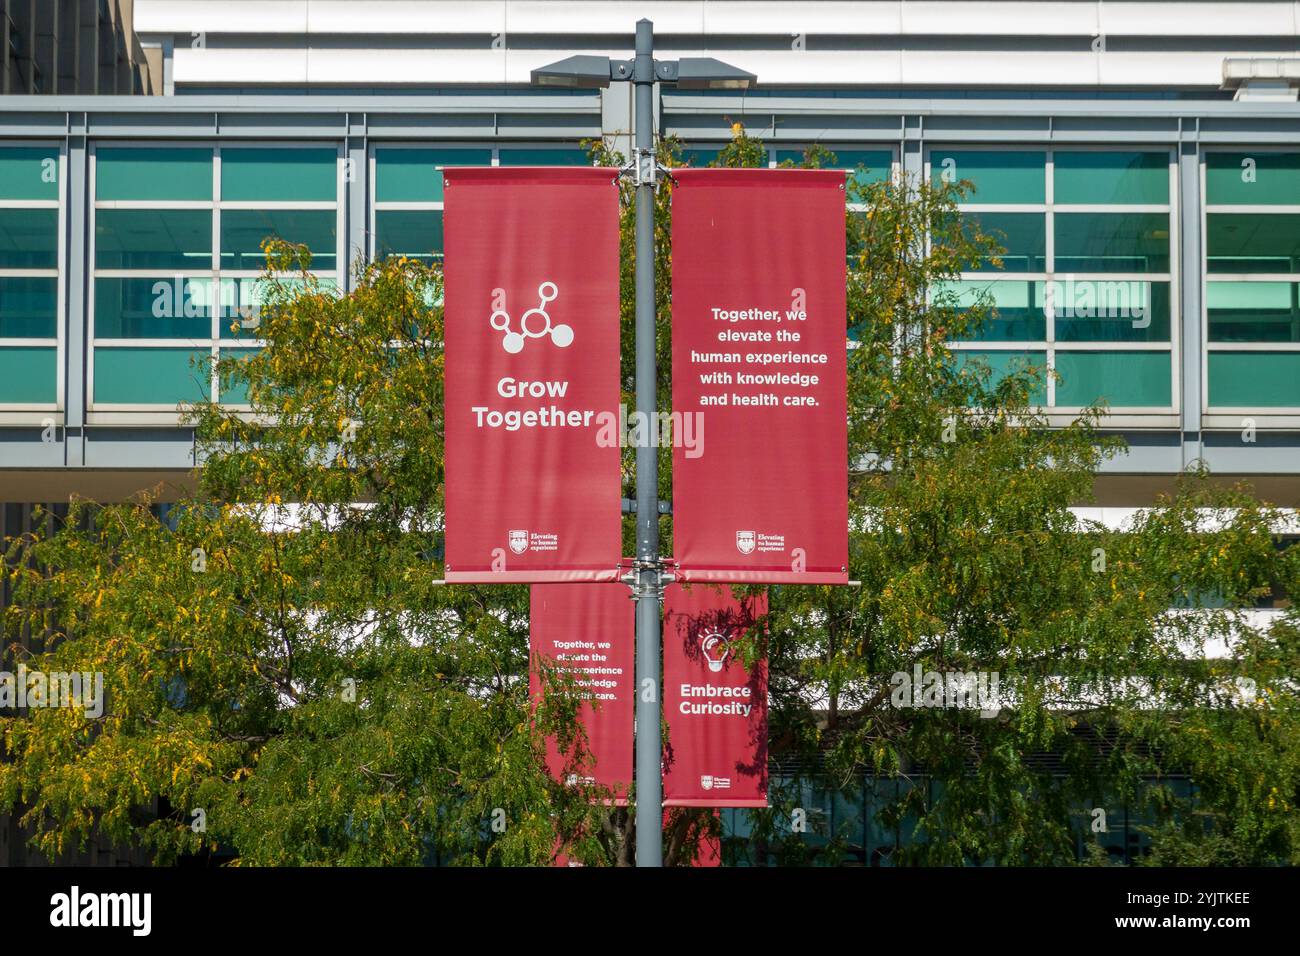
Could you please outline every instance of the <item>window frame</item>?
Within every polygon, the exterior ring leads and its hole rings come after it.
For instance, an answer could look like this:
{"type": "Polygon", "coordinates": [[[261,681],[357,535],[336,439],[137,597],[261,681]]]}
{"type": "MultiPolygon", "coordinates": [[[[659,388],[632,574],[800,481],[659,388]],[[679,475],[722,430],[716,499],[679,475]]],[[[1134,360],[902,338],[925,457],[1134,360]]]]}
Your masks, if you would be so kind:
{"type": "Polygon", "coordinates": [[[1300,214],[1300,202],[1284,204],[1210,204],[1208,194],[1208,158],[1211,153],[1286,153],[1300,155],[1300,146],[1283,144],[1256,145],[1235,143],[1202,146],[1198,158],[1200,217],[1200,361],[1202,426],[1207,429],[1242,429],[1248,417],[1260,428],[1300,428],[1300,405],[1284,406],[1210,406],[1210,385],[1209,360],[1211,351],[1218,353],[1300,353],[1300,343],[1268,342],[1211,343],[1208,338],[1209,326],[1208,288],[1211,282],[1280,282],[1300,286],[1300,273],[1210,273],[1208,266],[1208,219],[1211,214],[1300,214]]]}
{"type": "MultiPolygon", "coordinates": [[[[443,212],[445,208],[445,195],[443,201],[381,201],[377,199],[378,150],[439,150],[474,149],[490,151],[490,168],[500,167],[501,150],[524,148],[537,151],[558,151],[575,149],[574,144],[558,142],[511,142],[503,143],[468,140],[404,140],[371,140],[367,147],[366,231],[365,254],[369,262],[377,259],[377,227],[378,213],[387,211],[424,212],[443,212]]],[[[442,262],[443,253],[435,255],[435,262],[442,262]]]]}
{"type": "MultiPolygon", "coordinates": [[[[348,270],[347,247],[347,153],[343,140],[299,140],[217,139],[209,138],[162,141],[131,139],[99,139],[88,143],[87,249],[86,256],[86,422],[92,425],[135,424],[179,424],[184,400],[173,404],[96,402],[95,397],[96,350],[118,348],[175,348],[207,353],[214,363],[209,373],[208,396],[220,404],[219,374],[215,362],[223,349],[256,349],[265,345],[262,339],[224,340],[222,334],[221,286],[224,280],[242,281],[263,276],[263,270],[221,268],[222,210],[333,210],[335,214],[335,267],[327,270],[311,269],[311,275],[332,281],[341,289],[348,270]],[[149,269],[97,269],[96,228],[99,209],[196,209],[212,211],[211,262],[207,269],[171,270],[149,269]],[[97,278],[131,278],[170,281],[202,280],[212,284],[208,339],[99,337],[95,324],[95,287],[97,278]],[[212,198],[207,200],[100,200],[97,196],[98,153],[100,148],[199,149],[212,150],[212,198]],[[222,200],[222,149],[309,149],[332,150],[335,158],[335,200],[222,200]]],[[[251,411],[251,406],[245,403],[224,406],[235,411],[251,411]]]]}
{"type": "Polygon", "coordinates": [[[1045,338],[1041,340],[947,342],[951,351],[1001,351],[1042,353],[1047,371],[1045,386],[1047,404],[1036,409],[1053,425],[1065,425],[1077,418],[1085,406],[1054,405],[1057,387],[1054,375],[1057,353],[1154,351],[1170,356],[1170,404],[1166,406],[1110,405],[1100,420],[1105,427],[1166,429],[1180,427],[1183,400],[1181,322],[1181,251],[1178,152],[1170,143],[1130,142],[1081,143],[956,141],[925,144],[922,167],[926,182],[932,182],[932,157],[935,152],[1044,153],[1044,201],[1040,203],[992,203],[964,202],[958,206],[962,212],[1004,212],[1037,213],[1045,216],[1044,272],[962,272],[958,278],[962,282],[1000,281],[1047,282],[1069,275],[1089,281],[1168,283],[1170,342],[1115,341],[1111,342],[1061,342],[1056,339],[1056,315],[1045,314],[1045,338]],[[1055,266],[1055,217],[1057,213],[1168,213],[1169,271],[1158,273],[1116,272],[1057,272],[1055,266]],[[1055,153],[1120,152],[1159,153],[1168,156],[1168,200],[1166,204],[1055,203],[1055,153]]]}
{"type": "Polygon", "coordinates": [[[54,402],[0,402],[0,425],[34,425],[61,428],[65,423],[67,331],[68,219],[69,190],[67,186],[68,166],[67,140],[42,139],[11,139],[2,144],[6,149],[48,149],[57,157],[57,196],[53,199],[0,199],[0,209],[58,209],[55,267],[51,269],[0,269],[0,278],[53,278],[55,282],[55,337],[22,337],[0,338],[0,348],[55,348],[55,379],[54,402]]]}

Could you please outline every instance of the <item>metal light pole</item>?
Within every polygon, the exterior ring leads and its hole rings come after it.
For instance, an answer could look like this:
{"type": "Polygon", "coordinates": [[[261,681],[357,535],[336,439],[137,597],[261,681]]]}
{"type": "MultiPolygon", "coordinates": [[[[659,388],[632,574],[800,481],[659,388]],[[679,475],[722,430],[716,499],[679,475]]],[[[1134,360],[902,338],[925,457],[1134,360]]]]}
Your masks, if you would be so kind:
{"type": "Polygon", "coordinates": [[[631,81],[634,89],[634,156],[629,171],[635,182],[635,408],[644,424],[644,441],[636,448],[636,513],[637,539],[634,571],[630,581],[636,601],[636,723],[635,752],[636,792],[636,862],[638,867],[662,867],[661,610],[664,581],[659,550],[658,450],[648,436],[657,411],[654,204],[659,172],[653,136],[655,82],[672,82],[685,89],[747,89],[755,80],[755,76],[712,58],[684,58],[678,61],[655,61],[653,53],[653,23],[645,18],[636,23],[634,60],[621,62],[588,55],[574,56],[531,72],[531,80],[535,85],[589,88],[606,88],[611,81],[631,81]]]}

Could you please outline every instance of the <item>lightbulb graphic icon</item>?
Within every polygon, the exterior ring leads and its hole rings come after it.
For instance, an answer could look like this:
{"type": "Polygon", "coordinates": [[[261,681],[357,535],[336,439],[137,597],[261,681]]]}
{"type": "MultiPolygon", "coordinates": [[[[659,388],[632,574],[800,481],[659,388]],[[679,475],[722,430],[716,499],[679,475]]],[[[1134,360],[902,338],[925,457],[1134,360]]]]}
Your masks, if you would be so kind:
{"type": "Polygon", "coordinates": [[[730,654],[731,648],[724,635],[717,631],[711,631],[701,636],[701,650],[710,670],[716,673],[722,671],[730,654]]]}

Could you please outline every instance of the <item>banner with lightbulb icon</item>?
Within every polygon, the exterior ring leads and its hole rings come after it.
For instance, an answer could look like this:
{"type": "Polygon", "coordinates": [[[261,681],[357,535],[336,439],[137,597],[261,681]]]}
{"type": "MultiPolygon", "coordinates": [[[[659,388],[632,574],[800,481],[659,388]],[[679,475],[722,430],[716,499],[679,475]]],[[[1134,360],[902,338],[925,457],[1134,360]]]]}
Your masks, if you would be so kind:
{"type": "Polygon", "coordinates": [[[768,610],[767,593],[739,596],[727,585],[673,584],[666,587],[663,636],[664,678],[663,697],[668,731],[664,749],[663,805],[693,807],[767,807],[768,702],[766,657],[759,656],[747,667],[743,652],[755,635],[762,637],[761,629],[768,610]]]}

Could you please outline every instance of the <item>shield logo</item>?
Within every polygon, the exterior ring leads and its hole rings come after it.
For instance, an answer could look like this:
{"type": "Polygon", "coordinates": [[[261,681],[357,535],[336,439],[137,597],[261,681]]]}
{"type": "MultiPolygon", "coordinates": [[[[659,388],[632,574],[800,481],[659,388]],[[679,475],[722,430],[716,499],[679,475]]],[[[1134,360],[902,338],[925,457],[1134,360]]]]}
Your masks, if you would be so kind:
{"type": "Polygon", "coordinates": [[[511,530],[509,533],[509,546],[512,552],[519,554],[524,553],[528,548],[528,532],[525,530],[511,530]]]}
{"type": "Polygon", "coordinates": [[[736,545],[739,552],[743,554],[750,554],[754,552],[756,545],[755,531],[736,531],[736,545]]]}
{"type": "Polygon", "coordinates": [[[700,781],[702,788],[707,791],[712,789],[714,779],[712,775],[701,775],[700,781]]]}

